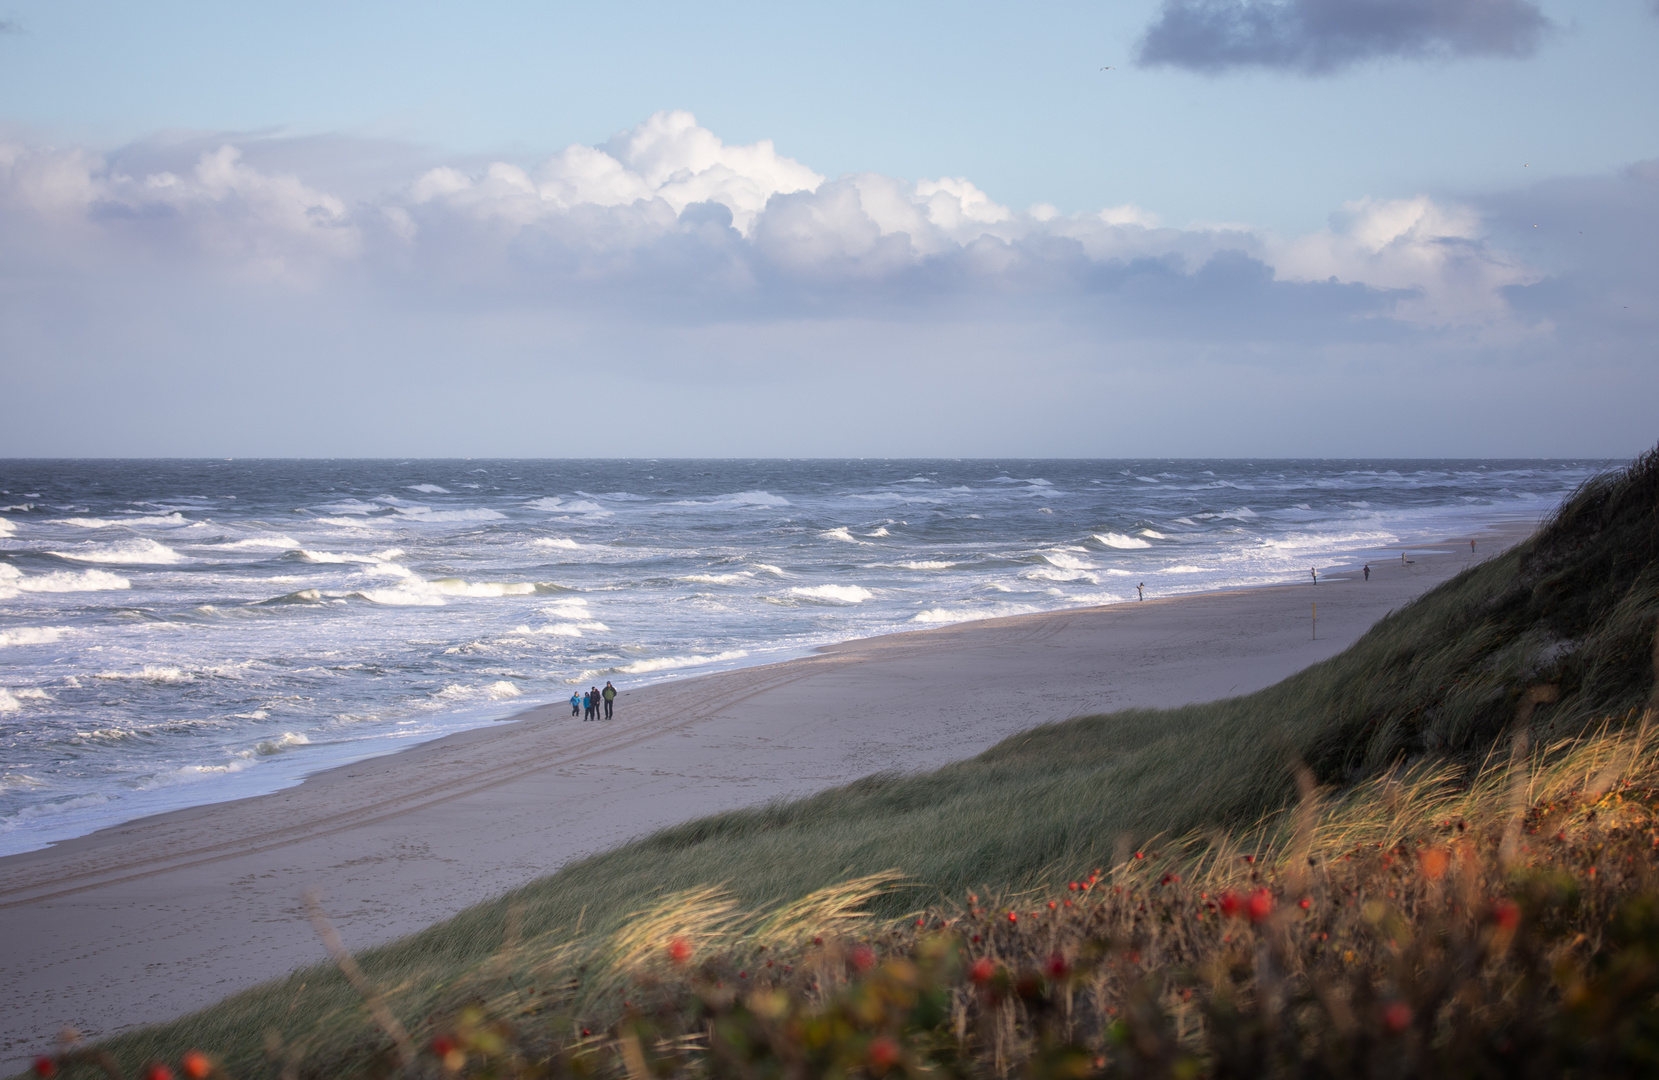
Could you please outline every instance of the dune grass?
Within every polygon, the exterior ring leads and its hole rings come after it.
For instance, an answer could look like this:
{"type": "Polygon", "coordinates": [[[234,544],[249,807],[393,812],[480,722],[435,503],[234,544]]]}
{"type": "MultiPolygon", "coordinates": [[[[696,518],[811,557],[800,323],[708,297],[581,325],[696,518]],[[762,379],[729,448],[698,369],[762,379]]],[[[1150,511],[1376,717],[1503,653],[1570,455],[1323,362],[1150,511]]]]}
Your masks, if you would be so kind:
{"type": "MultiPolygon", "coordinates": [[[[708,898],[713,887],[734,912],[770,909],[823,890],[813,917],[826,917],[845,882],[898,869],[913,887],[871,896],[867,911],[886,919],[969,892],[1013,894],[1066,882],[1085,866],[1113,866],[1150,841],[1232,834],[1234,843],[1268,841],[1255,824],[1296,799],[1299,767],[1306,783],[1347,790],[1401,770],[1477,767],[1514,725],[1545,746],[1610,716],[1618,723],[1645,703],[1653,685],[1654,626],[1659,617],[1659,455],[1658,450],[1580,490],[1531,540],[1462,574],[1384,619],[1347,651],[1254,695],[1171,710],[1134,710],[1044,726],[1015,737],[970,760],[917,776],[879,775],[809,798],[699,819],[588,859],[410,937],[360,954],[360,966],[404,1025],[419,1031],[512,941],[536,941],[570,960],[667,895],[708,898]]],[[[335,1074],[360,1068],[374,1028],[359,996],[335,969],[321,965],[240,994],[190,1017],[107,1040],[104,1048],[127,1068],[186,1044],[212,1048],[238,1074],[264,1070],[268,1039],[335,1074]]]]}

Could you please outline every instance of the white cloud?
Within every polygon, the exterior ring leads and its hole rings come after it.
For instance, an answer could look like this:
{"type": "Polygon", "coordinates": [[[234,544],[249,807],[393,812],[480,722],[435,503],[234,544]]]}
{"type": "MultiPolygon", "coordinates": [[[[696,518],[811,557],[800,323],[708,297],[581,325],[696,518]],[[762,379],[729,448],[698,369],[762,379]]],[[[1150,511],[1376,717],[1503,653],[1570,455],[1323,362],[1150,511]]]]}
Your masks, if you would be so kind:
{"type": "Polygon", "coordinates": [[[1432,326],[1493,325],[1510,315],[1502,289],[1540,281],[1542,274],[1517,259],[1492,249],[1484,240],[1481,215],[1469,207],[1442,204],[1422,195],[1409,199],[1382,200],[1364,199],[1346,204],[1329,229],[1270,246],[1270,258],[1281,280],[1322,281],[1330,278],[1384,289],[1412,291],[1416,294],[1398,302],[1393,313],[1410,322],[1432,326]]]}
{"type": "Polygon", "coordinates": [[[100,234],[117,240],[124,233],[163,247],[183,246],[227,259],[260,277],[290,277],[307,260],[351,258],[359,252],[361,238],[340,198],[311,188],[294,176],[264,174],[242,162],[240,151],[230,144],[202,154],[188,173],[156,172],[137,178],[111,169],[102,158],[81,148],[60,149],[0,143],[0,203],[84,240],[100,234]]]}
{"type": "Polygon", "coordinates": [[[1287,239],[1241,225],[1163,226],[1152,212],[1129,203],[1071,215],[1044,204],[1016,212],[961,176],[912,181],[868,172],[827,179],[766,141],[730,146],[684,111],[660,112],[599,146],[571,145],[531,168],[510,162],[430,169],[399,188],[352,202],[275,168],[254,168],[230,142],[183,160],[159,150],[115,157],[170,163],[128,171],[89,151],[0,142],[0,223],[16,241],[6,262],[20,271],[57,262],[112,267],[108,254],[204,263],[250,279],[313,283],[329,276],[403,294],[419,310],[432,301],[583,310],[646,306],[655,320],[890,314],[914,303],[1014,294],[1107,319],[1108,307],[1081,298],[1110,293],[1120,298],[1110,317],[1138,327],[1158,321],[1182,335],[1247,323],[1256,339],[1335,332],[1344,323],[1369,340],[1382,322],[1411,329],[1476,328],[1489,335],[1534,333],[1548,320],[1517,318],[1509,304],[1515,288],[1543,281],[1544,273],[1489,238],[1482,211],[1427,196],[1349,202],[1325,230],[1287,239]],[[1274,286],[1294,320],[1266,299],[1274,286]],[[1218,296],[1254,297],[1227,309],[1218,296]]]}
{"type": "Polygon", "coordinates": [[[432,170],[415,183],[411,196],[417,204],[444,199],[485,213],[526,223],[544,215],[587,205],[611,208],[660,198],[677,215],[692,203],[715,202],[731,210],[734,226],[746,236],[773,194],[815,190],[825,178],[798,162],[778,154],[771,139],[744,146],[728,146],[686,111],[663,111],[610,140],[603,148],[573,145],[543,163],[532,176],[517,166],[496,162],[476,181],[446,167],[432,170]]]}

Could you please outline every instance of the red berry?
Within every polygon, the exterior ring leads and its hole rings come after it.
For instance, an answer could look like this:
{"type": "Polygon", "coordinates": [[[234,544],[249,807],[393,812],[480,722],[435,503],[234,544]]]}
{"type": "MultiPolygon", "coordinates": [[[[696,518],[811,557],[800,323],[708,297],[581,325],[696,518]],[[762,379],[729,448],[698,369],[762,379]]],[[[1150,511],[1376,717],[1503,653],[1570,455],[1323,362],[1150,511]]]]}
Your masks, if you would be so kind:
{"type": "Polygon", "coordinates": [[[1137,860],[1143,860],[1145,856],[1143,852],[1137,851],[1133,857],[1137,860]]]}
{"type": "Polygon", "coordinates": [[[1410,1024],[1412,1020],[1412,1010],[1404,1002],[1395,1002],[1386,1007],[1383,1018],[1385,1025],[1389,1031],[1396,1034],[1405,1030],[1410,1024]]]}
{"type": "Polygon", "coordinates": [[[145,1073],[145,1080],[173,1080],[173,1073],[170,1067],[162,1063],[155,1063],[148,1068],[145,1073]]]}
{"type": "Polygon", "coordinates": [[[969,969],[969,977],[974,983],[982,985],[990,981],[994,974],[994,965],[990,959],[982,957],[974,962],[969,969]]]}
{"type": "Polygon", "coordinates": [[[585,1027],[581,1029],[581,1033],[583,1037],[587,1037],[591,1036],[591,1030],[585,1027]]]}
{"type": "Polygon", "coordinates": [[[1068,884],[1068,889],[1074,892],[1079,890],[1079,884],[1074,881],[1068,884]]]}
{"type": "Polygon", "coordinates": [[[1259,923],[1264,921],[1271,915],[1275,905],[1275,900],[1272,894],[1266,889],[1259,889],[1252,894],[1247,902],[1247,913],[1252,923],[1259,923]]]}
{"type": "Polygon", "coordinates": [[[1046,969],[1049,975],[1055,979],[1062,979],[1070,970],[1069,964],[1065,956],[1056,950],[1048,959],[1046,969]]]}
{"type": "Polygon", "coordinates": [[[1503,929],[1507,931],[1512,931],[1518,927],[1521,917],[1521,912],[1518,905],[1507,899],[1499,899],[1492,904],[1492,915],[1495,922],[1503,929]]]}
{"type": "Polygon", "coordinates": [[[901,1054],[900,1048],[893,1040],[885,1036],[879,1036],[871,1042],[868,1052],[869,1061],[875,1069],[883,1071],[890,1068],[899,1061],[901,1054]]]}
{"type": "Polygon", "coordinates": [[[196,1050],[190,1050],[185,1053],[181,1060],[181,1070],[185,1076],[193,1080],[205,1080],[212,1071],[212,1064],[206,1055],[196,1050]]]}
{"type": "Polygon", "coordinates": [[[693,953],[693,949],[689,941],[682,937],[676,937],[669,943],[668,952],[671,962],[677,965],[682,965],[689,961],[693,953]]]}
{"type": "Polygon", "coordinates": [[[1309,910],[1311,906],[1311,900],[1304,898],[1299,901],[1299,907],[1303,910],[1309,910]]]}
{"type": "Polygon", "coordinates": [[[430,1049],[433,1056],[441,1059],[446,1057],[456,1048],[454,1040],[448,1035],[440,1035],[431,1040],[430,1049]]]}
{"type": "Polygon", "coordinates": [[[1013,911],[1009,911],[1007,916],[1008,921],[1012,924],[1017,922],[1017,914],[1013,911]]]}
{"type": "Polygon", "coordinates": [[[1051,910],[1055,910],[1057,907],[1057,903],[1054,901],[1049,901],[1046,906],[1051,910]]]}
{"type": "Polygon", "coordinates": [[[851,950],[849,959],[853,967],[860,972],[866,972],[876,965],[876,957],[874,951],[867,946],[861,945],[851,950]]]}
{"type": "Polygon", "coordinates": [[[33,1070],[36,1075],[42,1078],[49,1078],[55,1075],[57,1071],[56,1063],[50,1057],[41,1056],[34,1059],[33,1070]]]}
{"type": "Polygon", "coordinates": [[[1242,907],[1241,901],[1236,894],[1229,891],[1221,894],[1219,898],[1219,904],[1222,914],[1229,917],[1235,917],[1240,914],[1242,907]]]}

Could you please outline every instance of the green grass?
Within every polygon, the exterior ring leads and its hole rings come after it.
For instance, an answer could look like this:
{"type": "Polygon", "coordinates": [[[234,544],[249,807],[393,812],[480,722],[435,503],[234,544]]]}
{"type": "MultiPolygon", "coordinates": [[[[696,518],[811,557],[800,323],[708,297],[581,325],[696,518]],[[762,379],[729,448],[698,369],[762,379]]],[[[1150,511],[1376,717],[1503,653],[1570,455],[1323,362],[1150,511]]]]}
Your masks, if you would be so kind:
{"type": "MultiPolygon", "coordinates": [[[[1579,491],[1528,543],[1465,572],[1380,622],[1349,650],[1259,693],[1204,705],[1079,718],[1021,734],[967,761],[919,776],[877,776],[809,798],[692,821],[581,862],[400,941],[363,953],[360,963],[407,1024],[451,1003],[469,974],[490,960],[509,936],[554,938],[602,935],[663,894],[719,883],[743,906],[758,910],[855,877],[897,868],[920,887],[876,900],[878,914],[889,915],[974,889],[1007,893],[1064,880],[1150,838],[1248,826],[1293,799],[1292,762],[1306,762],[1321,783],[1348,786],[1398,766],[1441,756],[1463,762],[1482,760],[1523,710],[1540,737],[1574,734],[1590,720],[1637,708],[1653,689],[1654,622],[1659,619],[1659,450],[1579,491]]],[[[241,1075],[259,1070],[266,1033],[309,1033],[311,1052],[342,1066],[346,1047],[362,1046],[369,1022],[357,996],[333,970],[318,967],[240,994],[190,1017],[109,1040],[106,1047],[127,1066],[183,1045],[209,1047],[241,1075]]]]}

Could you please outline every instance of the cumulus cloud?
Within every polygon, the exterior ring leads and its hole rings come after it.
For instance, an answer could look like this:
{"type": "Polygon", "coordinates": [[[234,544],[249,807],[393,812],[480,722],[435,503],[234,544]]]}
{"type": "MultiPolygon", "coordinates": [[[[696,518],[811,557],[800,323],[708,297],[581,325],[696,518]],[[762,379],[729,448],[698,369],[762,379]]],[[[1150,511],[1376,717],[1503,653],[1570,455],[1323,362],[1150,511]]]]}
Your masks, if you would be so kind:
{"type": "Polygon", "coordinates": [[[187,173],[160,171],[141,176],[128,175],[84,148],[33,147],[11,142],[0,144],[0,204],[21,228],[52,234],[44,238],[48,246],[65,241],[86,245],[126,243],[155,250],[180,249],[216,258],[223,264],[260,277],[289,277],[305,264],[350,258],[359,252],[360,235],[341,199],[308,186],[295,177],[262,173],[242,162],[240,150],[228,144],[202,154],[187,173]]]}
{"type": "Polygon", "coordinates": [[[1303,236],[1241,226],[1173,225],[1132,204],[1076,213],[1007,207],[967,177],[823,176],[764,142],[730,147],[686,113],[662,113],[598,146],[572,146],[541,161],[432,162],[373,146],[354,167],[350,140],[197,139],[126,147],[112,153],[11,141],[0,152],[0,400],[14,405],[0,426],[0,453],[194,454],[593,453],[579,426],[558,422],[559,402],[626,400],[628,421],[604,436],[612,453],[1067,453],[1540,452],[1510,432],[1650,431],[1651,343],[1659,332],[1659,165],[1538,185],[1501,195],[1358,197],[1303,236]],[[1573,356],[1578,429],[1560,418],[1559,357],[1573,356]],[[1319,398],[1332,378],[1367,409],[1324,418],[1319,398]],[[1505,398],[1487,431],[1453,408],[1484,393],[1505,398]],[[1463,444],[1400,441],[1455,430],[1463,444]],[[1411,379],[1438,387],[1427,412],[1411,379]],[[1292,441],[1320,429],[1330,437],[1318,446],[1292,441]]]}
{"type": "Polygon", "coordinates": [[[543,160],[431,162],[406,147],[266,138],[160,140],[107,153],[17,141],[0,145],[0,315],[0,454],[592,454],[594,432],[562,420],[565,401],[619,409],[603,434],[604,452],[709,455],[890,453],[1581,453],[1586,445],[1651,443],[1652,342],[1659,333],[1659,165],[1542,183],[1507,193],[1356,198],[1303,236],[1241,226],[1173,225],[1132,204],[1076,213],[1007,207],[968,177],[823,176],[766,142],[730,147],[686,113],[661,113],[597,146],[572,146],[543,160]]]}
{"type": "Polygon", "coordinates": [[[738,231],[746,235],[772,195],[817,189],[825,178],[796,161],[778,154],[770,139],[746,146],[727,146],[686,111],[665,111],[612,138],[604,147],[571,146],[531,171],[500,162],[489,167],[484,176],[474,179],[452,168],[433,169],[415,183],[410,194],[417,205],[437,201],[470,208],[521,225],[580,206],[615,207],[660,200],[677,216],[693,203],[715,203],[727,208],[738,231]]]}
{"type": "Polygon", "coordinates": [[[1405,293],[1392,307],[1393,316],[1421,325],[1440,326],[1503,323],[1510,313],[1504,291],[1513,286],[1536,283],[1543,275],[1516,257],[1497,250],[1484,239],[1485,226],[1480,215],[1468,206],[1442,205],[1423,195],[1412,199],[1359,200],[1346,205],[1327,230],[1272,244],[1272,258],[1280,276],[1287,280],[1315,281],[1336,278],[1405,293]]]}
{"type": "Polygon", "coordinates": [[[1348,322],[1361,338],[1377,333],[1360,322],[1382,319],[1413,327],[1496,326],[1510,318],[1504,290],[1539,280],[1539,272],[1488,243],[1479,211],[1427,197],[1352,202],[1320,233],[1290,239],[1242,228],[1172,228],[1132,204],[1068,215],[1042,205],[1022,212],[1000,204],[964,176],[909,180],[863,172],[830,180],[764,142],[729,146],[685,112],[662,112],[599,146],[570,146],[537,165],[506,162],[432,168],[379,194],[347,200],[275,167],[255,168],[231,143],[196,149],[194,160],[136,169],[157,155],[129,149],[109,159],[83,149],[0,144],[0,208],[18,239],[10,258],[39,267],[84,254],[86,267],[148,257],[291,286],[350,280],[403,294],[411,304],[611,310],[644,308],[654,321],[913,313],[961,303],[980,311],[1065,304],[1136,327],[1186,304],[1211,304],[1204,321],[1168,315],[1170,333],[1227,332],[1226,310],[1270,337],[1268,313],[1305,307],[1309,295],[1325,296],[1323,315],[1277,332],[1291,336],[1348,322]],[[1222,302],[1228,290],[1253,299],[1244,308],[1222,302]]]}
{"type": "Polygon", "coordinates": [[[1166,0],[1139,43],[1137,60],[1146,66],[1168,65],[1212,74],[1243,67],[1279,69],[1312,75],[1329,74],[1361,62],[1381,58],[1521,57],[1533,54],[1552,25],[1532,0],[1166,0]]]}

